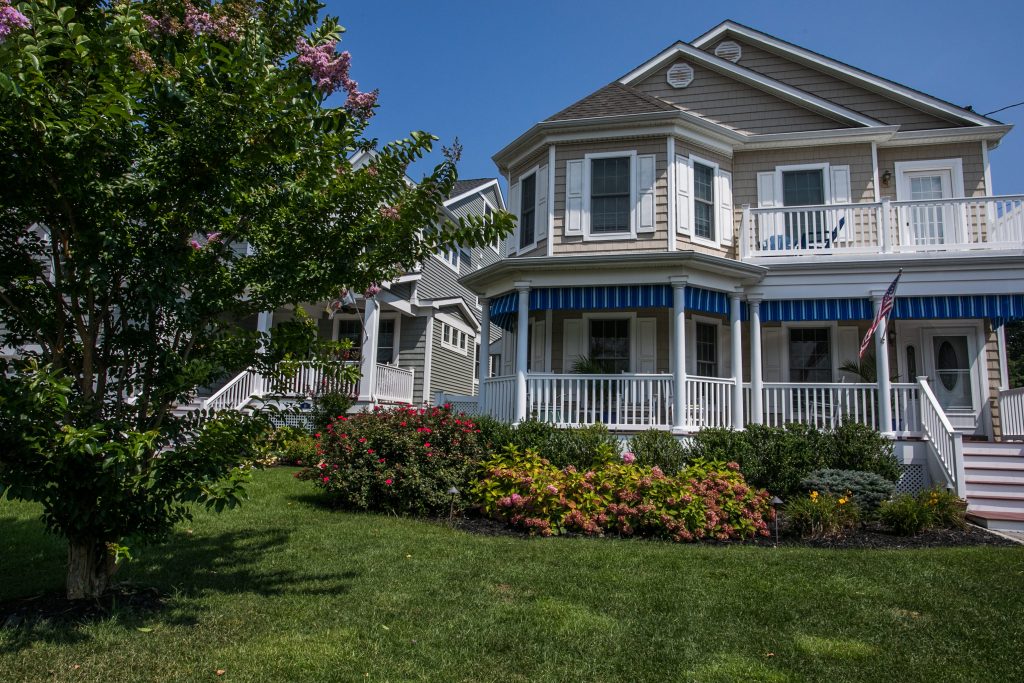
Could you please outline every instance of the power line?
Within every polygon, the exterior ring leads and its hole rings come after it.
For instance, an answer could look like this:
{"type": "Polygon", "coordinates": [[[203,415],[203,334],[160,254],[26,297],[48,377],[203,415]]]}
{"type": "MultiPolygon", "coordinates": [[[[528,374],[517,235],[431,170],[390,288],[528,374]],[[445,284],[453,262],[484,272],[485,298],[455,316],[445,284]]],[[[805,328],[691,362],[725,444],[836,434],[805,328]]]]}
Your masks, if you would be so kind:
{"type": "Polygon", "coordinates": [[[1017,103],[1006,106],[982,115],[989,116],[992,114],[996,113],[1012,108],[1024,105],[1024,101],[1022,101],[1017,103]]]}

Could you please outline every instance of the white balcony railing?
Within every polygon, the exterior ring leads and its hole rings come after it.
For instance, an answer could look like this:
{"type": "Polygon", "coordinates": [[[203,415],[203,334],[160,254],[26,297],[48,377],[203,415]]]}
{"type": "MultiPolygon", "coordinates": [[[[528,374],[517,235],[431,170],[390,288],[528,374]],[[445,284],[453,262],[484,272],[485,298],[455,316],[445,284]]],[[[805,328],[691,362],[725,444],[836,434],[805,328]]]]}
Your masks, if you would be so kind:
{"type": "Polygon", "coordinates": [[[1024,194],[993,197],[977,197],[919,201],[890,201],[776,208],[744,208],[741,229],[741,258],[837,254],[871,254],[931,251],[970,251],[982,249],[1020,249],[1024,238],[1024,194]]]}

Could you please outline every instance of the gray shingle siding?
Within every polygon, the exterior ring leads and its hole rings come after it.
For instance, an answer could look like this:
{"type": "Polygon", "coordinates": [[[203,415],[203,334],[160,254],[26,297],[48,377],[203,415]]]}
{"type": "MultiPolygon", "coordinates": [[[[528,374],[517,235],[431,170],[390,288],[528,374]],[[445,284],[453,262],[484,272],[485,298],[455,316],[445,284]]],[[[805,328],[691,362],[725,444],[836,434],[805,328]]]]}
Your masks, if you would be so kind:
{"type": "Polygon", "coordinates": [[[475,343],[469,353],[464,355],[443,346],[441,342],[439,331],[435,329],[435,336],[432,354],[431,389],[431,398],[439,391],[449,393],[470,395],[474,393],[473,388],[475,356],[475,343]]]}
{"type": "Polygon", "coordinates": [[[424,366],[424,360],[426,344],[426,331],[428,318],[424,316],[417,317],[403,316],[401,323],[401,327],[399,343],[399,367],[408,368],[414,370],[414,387],[413,400],[418,403],[424,400],[423,388],[424,366]]]}

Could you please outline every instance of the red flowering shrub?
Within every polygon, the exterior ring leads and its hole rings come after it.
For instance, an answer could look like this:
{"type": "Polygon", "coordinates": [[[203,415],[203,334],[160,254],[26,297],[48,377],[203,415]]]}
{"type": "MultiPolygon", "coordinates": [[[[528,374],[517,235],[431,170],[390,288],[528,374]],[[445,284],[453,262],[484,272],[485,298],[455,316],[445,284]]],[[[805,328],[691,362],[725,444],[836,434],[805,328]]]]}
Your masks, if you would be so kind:
{"type": "Polygon", "coordinates": [[[510,446],[502,453],[483,463],[481,479],[471,489],[473,501],[485,516],[504,521],[515,527],[544,535],[574,532],[589,535],[601,535],[607,532],[667,538],[677,541],[740,539],[770,534],[764,517],[769,513],[768,492],[748,487],[735,462],[726,464],[697,461],[673,476],[668,476],[658,467],[643,467],[620,460],[607,462],[585,470],[570,466],[559,469],[530,449],[523,453],[510,446]]]}
{"type": "MultiPolygon", "coordinates": [[[[408,407],[338,416],[316,435],[316,459],[296,476],[313,482],[333,497],[341,506],[351,509],[393,512],[399,514],[426,515],[448,514],[454,497],[447,492],[453,485],[463,492],[468,489],[484,451],[478,444],[479,430],[472,419],[462,414],[454,414],[448,406],[423,409],[408,407]]],[[[464,508],[465,496],[454,496],[456,510],[464,508]]]]}

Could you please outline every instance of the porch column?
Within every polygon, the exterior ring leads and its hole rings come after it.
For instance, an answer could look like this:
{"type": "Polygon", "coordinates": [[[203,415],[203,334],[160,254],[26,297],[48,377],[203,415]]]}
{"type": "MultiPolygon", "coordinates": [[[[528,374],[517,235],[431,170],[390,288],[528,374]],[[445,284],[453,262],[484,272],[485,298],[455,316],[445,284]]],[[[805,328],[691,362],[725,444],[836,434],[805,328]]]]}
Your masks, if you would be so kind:
{"type": "Polygon", "coordinates": [[[515,282],[515,286],[518,291],[518,309],[516,333],[516,397],[515,420],[516,424],[523,422],[526,418],[527,408],[527,382],[526,378],[528,357],[528,333],[529,299],[530,287],[529,282],[515,282]]]}
{"type": "Polygon", "coordinates": [[[482,414],[488,414],[486,403],[487,381],[489,377],[490,317],[489,305],[490,301],[488,298],[480,298],[479,302],[482,307],[480,340],[479,347],[479,383],[477,404],[482,414]]]}
{"type": "Polygon", "coordinates": [[[730,297],[731,309],[730,320],[731,318],[732,371],[734,382],[732,394],[732,417],[733,429],[742,430],[744,425],[743,404],[743,385],[742,340],[741,314],[742,300],[740,293],[733,293],[730,297]]]}
{"type": "Polygon", "coordinates": [[[749,313],[751,356],[750,378],[751,392],[750,414],[749,419],[752,424],[763,424],[764,420],[763,409],[763,382],[761,328],[760,309],[761,297],[752,295],[747,297],[749,313]]]}
{"type": "MultiPolygon", "coordinates": [[[[883,318],[879,323],[875,333],[876,377],[878,396],[879,431],[883,434],[889,436],[894,436],[891,405],[890,372],[887,334],[888,318],[883,318]]],[[[875,315],[880,308],[884,292],[872,292],[875,315]]]]}
{"type": "Polygon", "coordinates": [[[673,343],[671,351],[671,360],[673,379],[673,431],[680,432],[685,428],[686,385],[685,324],[685,290],[688,277],[674,277],[670,279],[673,290],[673,343]]]}
{"type": "MultiPolygon", "coordinates": [[[[272,332],[273,310],[269,311],[262,311],[258,314],[257,323],[257,331],[267,335],[267,340],[261,340],[260,345],[260,351],[265,351],[267,347],[272,332]]],[[[264,377],[261,373],[255,379],[254,391],[256,395],[262,396],[267,393],[266,382],[264,377]]]]}
{"type": "Polygon", "coordinates": [[[1000,391],[1005,391],[1009,389],[1009,378],[1007,348],[1005,332],[1005,323],[995,328],[997,339],[997,345],[999,361],[1000,391]]]}
{"type": "Polygon", "coordinates": [[[376,353],[378,342],[379,318],[379,309],[375,297],[366,297],[363,326],[364,330],[363,342],[360,350],[361,366],[361,373],[359,395],[359,402],[373,402],[376,388],[376,353]]]}

